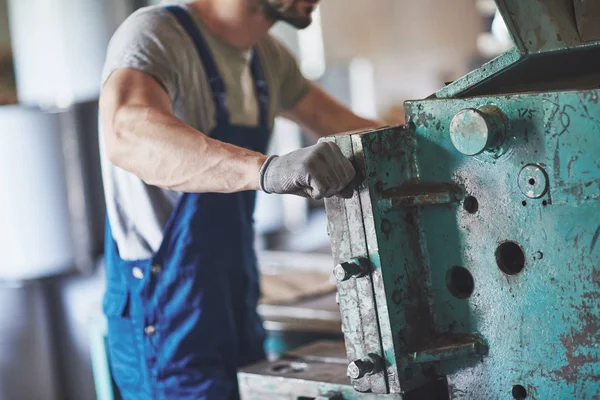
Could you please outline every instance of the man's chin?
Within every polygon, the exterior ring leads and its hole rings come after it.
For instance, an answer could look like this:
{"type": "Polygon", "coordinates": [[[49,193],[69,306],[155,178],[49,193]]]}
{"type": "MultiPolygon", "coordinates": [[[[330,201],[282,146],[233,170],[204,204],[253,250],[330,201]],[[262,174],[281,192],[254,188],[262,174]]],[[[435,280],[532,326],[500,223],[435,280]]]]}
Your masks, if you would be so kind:
{"type": "Polygon", "coordinates": [[[312,17],[308,16],[310,17],[301,17],[281,18],[281,20],[287,23],[300,30],[308,28],[312,23],[312,17]]]}

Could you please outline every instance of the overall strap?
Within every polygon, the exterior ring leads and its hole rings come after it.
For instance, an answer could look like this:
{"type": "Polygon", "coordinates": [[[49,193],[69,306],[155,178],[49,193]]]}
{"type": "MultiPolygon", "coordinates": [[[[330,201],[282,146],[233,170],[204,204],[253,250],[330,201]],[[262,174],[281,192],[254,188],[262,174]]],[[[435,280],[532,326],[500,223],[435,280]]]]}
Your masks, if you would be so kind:
{"type": "Polygon", "coordinates": [[[229,124],[229,113],[227,103],[227,95],[225,83],[220,74],[211,52],[207,44],[193,19],[186,10],[178,6],[168,6],[163,7],[175,17],[194,43],[206,73],[212,93],[216,111],[215,117],[217,125],[229,124]]]}
{"type": "Polygon", "coordinates": [[[269,125],[270,125],[269,116],[270,97],[268,85],[261,67],[257,49],[255,46],[251,62],[251,72],[255,82],[257,100],[259,104],[260,112],[260,126],[268,129],[269,125]]]}

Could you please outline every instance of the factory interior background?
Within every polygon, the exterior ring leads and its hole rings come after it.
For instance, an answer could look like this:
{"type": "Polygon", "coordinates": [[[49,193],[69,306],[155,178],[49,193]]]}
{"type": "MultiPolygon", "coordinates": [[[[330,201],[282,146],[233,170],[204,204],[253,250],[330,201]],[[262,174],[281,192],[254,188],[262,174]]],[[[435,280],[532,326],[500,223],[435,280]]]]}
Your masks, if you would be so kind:
{"type": "MultiPolygon", "coordinates": [[[[140,0],[73,0],[51,1],[0,0],[0,189],[0,386],[0,400],[93,400],[99,392],[98,363],[94,363],[94,347],[101,338],[102,322],[101,301],[104,288],[102,260],[104,209],[97,144],[97,107],[100,74],[108,41],[118,25],[137,8],[159,3],[140,0]]],[[[403,101],[423,98],[513,46],[492,0],[323,0],[312,26],[302,33],[278,24],[272,32],[294,52],[304,73],[362,116],[381,119],[391,125],[404,123],[403,101]]],[[[301,343],[323,336],[339,337],[339,314],[334,300],[335,284],[330,280],[332,265],[324,203],[298,198],[260,195],[256,214],[257,246],[263,278],[263,300],[261,308],[271,339],[270,356],[277,356],[280,338],[301,343]],[[279,318],[282,311],[293,316],[296,307],[299,320],[312,319],[320,322],[312,325],[279,318]]],[[[278,119],[269,152],[279,154],[310,144],[295,124],[278,119]]]]}

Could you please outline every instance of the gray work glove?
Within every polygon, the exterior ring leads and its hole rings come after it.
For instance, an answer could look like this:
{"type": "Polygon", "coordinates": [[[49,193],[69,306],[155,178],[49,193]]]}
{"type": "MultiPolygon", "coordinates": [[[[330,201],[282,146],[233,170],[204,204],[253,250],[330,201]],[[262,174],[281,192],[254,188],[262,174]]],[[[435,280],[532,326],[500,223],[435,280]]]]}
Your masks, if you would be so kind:
{"type": "Polygon", "coordinates": [[[316,145],[301,149],[282,156],[273,156],[268,159],[260,170],[260,187],[265,193],[292,194],[312,198],[318,200],[336,195],[347,198],[352,197],[352,190],[349,186],[356,174],[355,170],[352,164],[342,153],[338,146],[332,142],[321,142],[316,145]]]}

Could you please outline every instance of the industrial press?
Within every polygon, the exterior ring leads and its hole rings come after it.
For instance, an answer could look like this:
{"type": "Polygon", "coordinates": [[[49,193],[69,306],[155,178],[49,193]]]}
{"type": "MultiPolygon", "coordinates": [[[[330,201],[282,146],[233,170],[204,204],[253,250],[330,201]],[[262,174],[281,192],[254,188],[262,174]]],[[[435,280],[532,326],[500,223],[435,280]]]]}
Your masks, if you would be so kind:
{"type": "Polygon", "coordinates": [[[426,100],[406,102],[407,125],[331,138],[357,166],[361,180],[352,199],[330,198],[326,202],[338,290],[344,344],[320,343],[291,353],[277,362],[256,365],[239,374],[242,391],[246,399],[600,399],[600,68],[600,3],[593,0],[496,0],[515,44],[514,49],[445,87],[426,100]]]}

